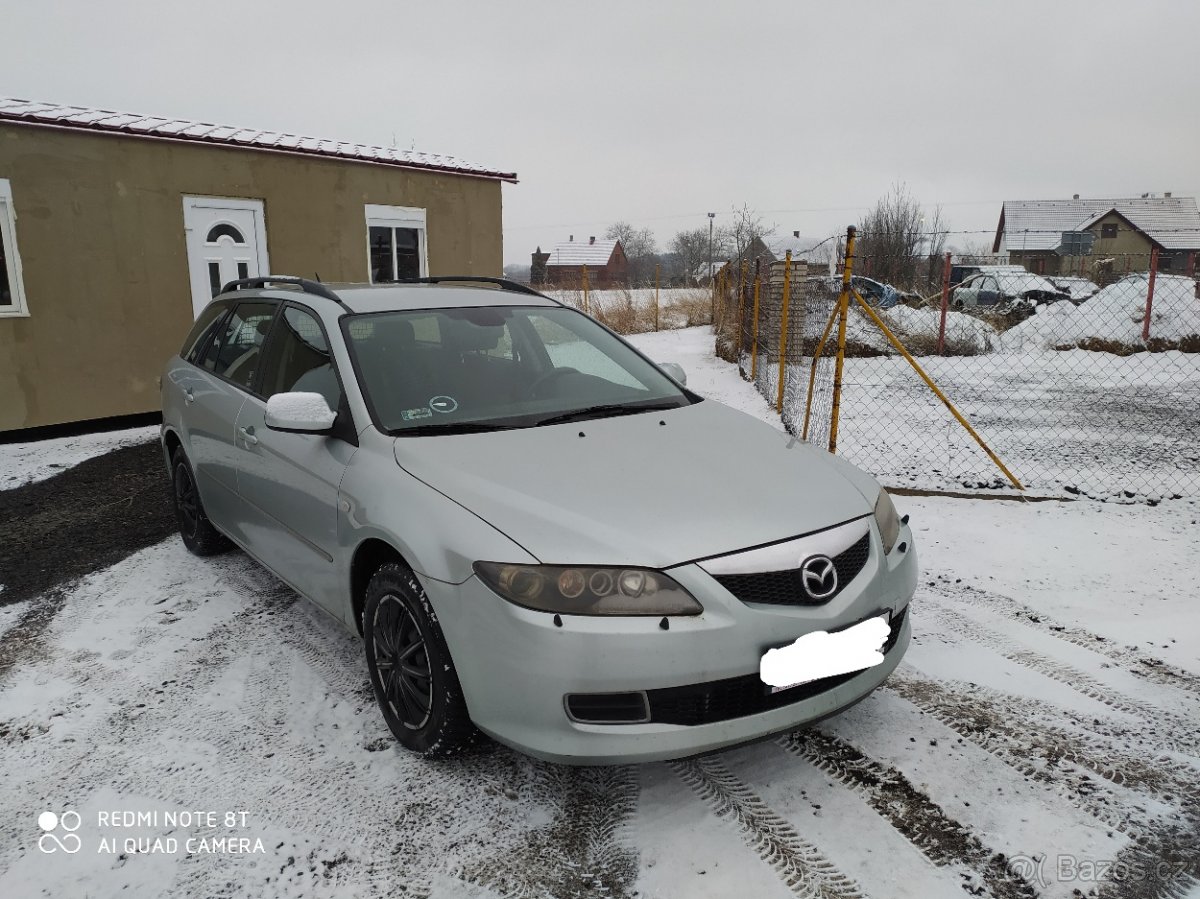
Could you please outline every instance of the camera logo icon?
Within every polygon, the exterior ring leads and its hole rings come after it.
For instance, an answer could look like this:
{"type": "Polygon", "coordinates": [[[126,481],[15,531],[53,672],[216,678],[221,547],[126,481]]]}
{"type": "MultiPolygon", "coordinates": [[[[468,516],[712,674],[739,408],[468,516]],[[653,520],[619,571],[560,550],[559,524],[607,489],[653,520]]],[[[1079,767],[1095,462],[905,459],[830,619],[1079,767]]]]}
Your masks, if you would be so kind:
{"type": "Polygon", "coordinates": [[[81,827],[81,817],[75,810],[69,810],[59,815],[51,811],[45,811],[38,816],[38,826],[43,831],[38,840],[38,847],[43,853],[52,854],[60,850],[69,854],[78,853],[83,842],[75,832],[81,827]]]}

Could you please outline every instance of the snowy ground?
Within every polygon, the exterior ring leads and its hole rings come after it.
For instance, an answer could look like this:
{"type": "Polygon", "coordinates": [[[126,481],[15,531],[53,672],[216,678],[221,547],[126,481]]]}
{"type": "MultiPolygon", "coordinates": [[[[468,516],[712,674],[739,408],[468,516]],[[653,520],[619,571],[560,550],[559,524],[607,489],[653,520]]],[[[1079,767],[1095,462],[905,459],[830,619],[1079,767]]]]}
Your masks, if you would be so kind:
{"type": "Polygon", "coordinates": [[[73,465],[117,448],[152,439],[157,435],[158,426],[64,437],[24,444],[0,444],[0,491],[47,478],[73,465]]]}
{"type": "MultiPolygon", "coordinates": [[[[0,896],[155,895],[526,897],[955,897],[1200,896],[1200,612],[1194,600],[1194,560],[1200,503],[1184,499],[1155,507],[901,497],[896,505],[913,519],[923,571],[914,609],[914,644],[894,678],[862,704],[814,729],[686,762],[597,769],[560,769],[489,744],[469,758],[433,764],[398,750],[373,705],[359,641],[238,553],[199,561],[172,537],[77,580],[0,609],[0,896]],[[47,810],[64,816],[49,833],[75,854],[40,838],[38,816],[47,810]],[[159,820],[122,826],[122,812],[158,812],[159,820]],[[163,814],[217,812],[172,824],[163,814]]],[[[635,338],[653,359],[683,364],[692,389],[779,425],[765,400],[728,365],[712,359],[710,334],[684,330],[635,338]]],[[[55,459],[50,451],[11,456],[17,477],[55,459]]]]}

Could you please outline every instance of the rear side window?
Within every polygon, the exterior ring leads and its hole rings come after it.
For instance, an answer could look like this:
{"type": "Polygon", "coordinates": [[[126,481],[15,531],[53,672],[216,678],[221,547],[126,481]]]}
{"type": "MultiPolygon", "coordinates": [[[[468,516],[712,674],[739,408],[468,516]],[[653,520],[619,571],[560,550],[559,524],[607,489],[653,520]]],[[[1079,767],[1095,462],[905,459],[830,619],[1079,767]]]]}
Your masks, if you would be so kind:
{"type": "Polygon", "coordinates": [[[189,333],[180,352],[180,357],[194,363],[196,354],[203,350],[208,338],[219,326],[221,317],[228,311],[228,304],[224,303],[208,304],[201,312],[189,333]]]}
{"type": "Polygon", "coordinates": [[[201,366],[238,385],[248,389],[252,389],[261,362],[262,350],[277,304],[273,303],[249,302],[239,304],[218,329],[204,356],[201,366]]]}

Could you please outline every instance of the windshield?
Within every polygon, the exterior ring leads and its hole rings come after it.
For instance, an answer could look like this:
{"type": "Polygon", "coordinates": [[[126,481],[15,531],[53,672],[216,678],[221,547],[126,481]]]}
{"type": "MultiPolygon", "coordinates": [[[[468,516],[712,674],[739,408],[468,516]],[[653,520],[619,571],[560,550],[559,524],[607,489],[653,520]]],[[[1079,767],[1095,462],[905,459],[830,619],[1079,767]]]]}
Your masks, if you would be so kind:
{"type": "Polygon", "coordinates": [[[688,405],[692,400],[661,371],[587,316],[563,307],[480,307],[402,311],[348,316],[343,323],[367,399],[381,428],[402,435],[461,432],[532,426],[688,405]]]}

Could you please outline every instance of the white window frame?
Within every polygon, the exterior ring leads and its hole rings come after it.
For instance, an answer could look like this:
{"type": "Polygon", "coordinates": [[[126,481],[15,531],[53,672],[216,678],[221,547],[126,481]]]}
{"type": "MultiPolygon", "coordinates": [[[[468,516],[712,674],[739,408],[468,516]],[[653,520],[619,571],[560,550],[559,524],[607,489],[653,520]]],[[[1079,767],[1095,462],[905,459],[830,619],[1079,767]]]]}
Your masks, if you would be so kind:
{"type": "MultiPolygon", "coordinates": [[[[370,227],[374,226],[394,228],[398,227],[416,229],[418,234],[419,277],[429,277],[427,237],[427,212],[426,208],[396,206],[373,204],[365,204],[365,215],[367,230],[367,280],[371,284],[372,272],[370,249],[370,227]]],[[[393,271],[397,268],[394,249],[393,251],[393,271]]]]}
{"type": "Polygon", "coordinates": [[[4,254],[8,271],[8,280],[13,303],[6,306],[0,306],[0,317],[25,317],[29,316],[23,282],[21,262],[16,239],[16,214],[13,202],[10,181],[0,178],[0,238],[3,242],[4,254]]]}

